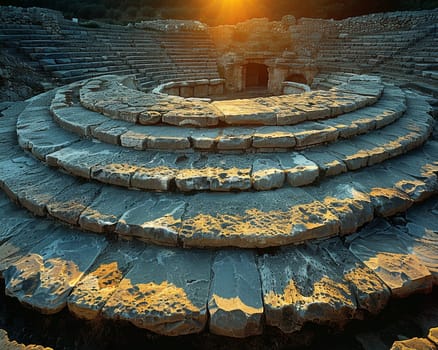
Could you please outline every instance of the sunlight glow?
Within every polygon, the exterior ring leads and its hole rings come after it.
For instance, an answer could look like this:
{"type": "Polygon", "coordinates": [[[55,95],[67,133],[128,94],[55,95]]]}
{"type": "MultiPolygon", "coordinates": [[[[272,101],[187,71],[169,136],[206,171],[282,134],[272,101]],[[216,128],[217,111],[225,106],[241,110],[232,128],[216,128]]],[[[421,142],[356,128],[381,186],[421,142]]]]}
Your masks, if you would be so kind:
{"type": "Polygon", "coordinates": [[[238,22],[244,21],[247,19],[259,17],[266,17],[267,15],[263,0],[213,0],[203,8],[201,16],[203,18],[212,20],[220,24],[234,24],[238,22]]]}

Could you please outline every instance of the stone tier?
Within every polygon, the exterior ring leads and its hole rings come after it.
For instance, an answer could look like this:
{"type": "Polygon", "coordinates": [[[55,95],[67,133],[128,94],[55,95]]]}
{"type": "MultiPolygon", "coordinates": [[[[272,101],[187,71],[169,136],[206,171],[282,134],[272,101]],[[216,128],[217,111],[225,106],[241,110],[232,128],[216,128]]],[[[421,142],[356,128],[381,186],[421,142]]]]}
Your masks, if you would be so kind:
{"type": "MultiPolygon", "coordinates": [[[[216,247],[233,246],[245,248],[260,248],[278,246],[351,233],[375,216],[390,216],[404,211],[414,202],[423,200],[437,191],[436,158],[438,144],[434,141],[427,142],[421,150],[413,151],[399,159],[390,160],[380,165],[322,180],[318,185],[302,188],[284,188],[270,192],[210,193],[187,195],[175,193],[155,193],[127,190],[93,182],[85,182],[46,166],[22,152],[12,131],[2,137],[1,175],[0,185],[10,197],[38,216],[50,216],[73,225],[97,232],[114,232],[123,237],[134,237],[153,244],[193,247],[216,247]]],[[[41,110],[42,98],[34,98],[25,109],[41,110]]],[[[15,118],[11,117],[7,122],[14,126],[15,118]]],[[[51,97],[45,94],[46,100],[51,97]]]]}
{"type": "Polygon", "coordinates": [[[390,299],[404,297],[416,293],[427,293],[436,285],[438,241],[435,236],[437,203],[433,199],[408,211],[406,226],[392,227],[387,221],[380,219],[367,226],[345,243],[338,238],[295,246],[284,247],[274,251],[228,249],[214,250],[187,249],[159,247],[135,241],[115,241],[102,236],[75,230],[46,219],[37,219],[11,203],[4,194],[0,194],[0,208],[3,214],[0,220],[0,270],[8,295],[45,314],[57,313],[67,307],[75,316],[88,320],[108,319],[128,321],[136,326],[160,334],[174,336],[200,332],[208,329],[211,333],[233,337],[244,337],[261,334],[266,326],[275,327],[286,333],[298,331],[308,322],[338,327],[344,326],[347,322],[377,314],[385,307],[390,299]]]}
{"type": "MultiPolygon", "coordinates": [[[[226,191],[269,190],[286,186],[298,187],[310,184],[329,176],[373,165],[407,152],[419,146],[428,138],[434,123],[433,118],[427,114],[429,107],[427,103],[417,95],[408,95],[408,110],[400,117],[403,111],[391,108],[390,102],[385,99],[378,102],[376,107],[368,107],[367,117],[356,121],[354,127],[362,133],[378,127],[382,129],[361,136],[305,151],[299,152],[264,154],[218,154],[194,152],[178,153],[151,151],[137,151],[86,140],[79,140],[79,136],[69,135],[55,124],[48,113],[47,101],[51,99],[50,93],[38,97],[38,108],[33,102],[19,116],[17,126],[20,145],[51,165],[65,170],[73,175],[106,183],[145,190],[190,192],[195,191],[226,191]],[[399,117],[392,125],[382,126],[399,117]],[[372,111],[378,116],[372,118],[372,111]]],[[[78,118],[78,114],[71,113],[74,120],[86,120],[81,128],[74,129],[72,124],[67,129],[75,131],[84,137],[91,134],[89,127],[94,122],[92,118],[78,118]]],[[[397,88],[388,87],[384,96],[391,97],[399,101],[400,108],[406,108],[404,94],[397,88]]],[[[336,119],[337,123],[333,125],[343,130],[343,135],[347,137],[347,129],[340,119],[347,120],[347,114],[336,119]]],[[[87,112],[86,116],[95,112],[87,112]]]]}
{"type": "Polygon", "coordinates": [[[294,149],[301,149],[336,140],[346,138],[380,128],[391,123],[402,115],[406,108],[404,93],[398,88],[391,86],[386,86],[385,91],[381,99],[371,107],[367,107],[355,112],[346,113],[332,119],[317,121],[307,121],[294,126],[236,127],[217,127],[213,129],[185,128],[173,126],[137,126],[125,121],[115,120],[110,120],[98,113],[90,111],[74,102],[74,90],[64,89],[59,90],[52,102],[50,108],[55,120],[65,129],[76,133],[82,137],[91,137],[103,142],[141,150],[164,150],[185,152],[189,150],[216,152],[222,153],[239,152],[283,152],[294,149]]]}
{"type": "MultiPolygon", "coordinates": [[[[84,84],[80,90],[80,99],[82,106],[112,118],[147,125],[162,123],[178,126],[191,126],[204,128],[221,125],[263,125],[267,126],[280,125],[292,125],[308,120],[316,120],[330,118],[365,107],[374,103],[379,99],[383,90],[383,86],[377,77],[364,76],[352,77],[349,82],[335,87],[329,91],[316,91],[300,94],[239,100],[211,101],[199,99],[190,99],[162,94],[145,93],[126,86],[120,77],[109,76],[92,79],[84,84]]],[[[61,106],[68,105],[68,96],[62,101],[61,106]]]]}
{"type": "Polygon", "coordinates": [[[270,190],[287,186],[299,187],[310,184],[325,177],[377,164],[418,147],[428,138],[434,123],[433,118],[425,112],[428,105],[411,96],[407,112],[393,124],[378,131],[304,152],[249,154],[241,155],[233,154],[183,153],[128,151],[120,147],[107,145],[85,140],[66,146],[55,152],[46,155],[46,160],[49,165],[61,168],[74,175],[116,185],[146,190],[165,191],[177,190],[183,192],[201,191],[270,190]]]}

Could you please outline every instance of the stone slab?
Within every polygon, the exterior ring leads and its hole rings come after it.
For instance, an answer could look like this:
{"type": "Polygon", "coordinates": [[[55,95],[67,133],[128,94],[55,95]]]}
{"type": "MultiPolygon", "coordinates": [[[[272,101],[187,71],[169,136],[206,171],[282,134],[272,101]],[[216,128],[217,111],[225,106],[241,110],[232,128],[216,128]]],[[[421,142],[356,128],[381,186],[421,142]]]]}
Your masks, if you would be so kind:
{"type": "Polygon", "coordinates": [[[267,325],[279,327],[285,334],[300,330],[306,322],[310,322],[340,326],[344,324],[354,316],[356,309],[355,297],[350,289],[348,282],[343,279],[334,262],[328,263],[330,259],[325,252],[315,245],[304,245],[282,248],[274,254],[265,253],[259,258],[258,263],[261,279],[266,321],[267,325]]]}
{"type": "MultiPolygon", "coordinates": [[[[389,163],[384,167],[379,165],[372,168],[372,173],[369,171],[358,172],[354,177],[366,190],[369,193],[376,210],[379,215],[386,216],[390,216],[400,212],[404,212],[411,206],[413,202],[429,196],[435,191],[435,187],[419,179],[412,178],[411,176],[395,171],[391,170],[391,164],[395,164],[396,161],[389,163]],[[379,179],[377,187],[375,179],[379,179]]],[[[412,167],[416,166],[412,163],[412,167]]]]}
{"type": "Polygon", "coordinates": [[[47,155],[46,160],[48,165],[64,169],[66,171],[74,175],[87,179],[91,179],[91,170],[102,163],[108,162],[112,162],[112,159],[116,158],[118,154],[122,152],[120,149],[114,146],[86,140],[84,140],[47,155]]]}
{"type": "Polygon", "coordinates": [[[17,122],[17,129],[18,141],[21,147],[32,152],[37,158],[44,160],[46,155],[71,144],[78,141],[79,137],[68,132],[58,127],[56,123],[53,121],[48,109],[48,106],[44,107],[35,107],[29,106],[19,115],[17,122]]]}
{"type": "Polygon", "coordinates": [[[126,320],[141,328],[145,328],[159,334],[168,335],[181,335],[201,332],[207,324],[207,306],[212,259],[212,253],[208,251],[171,249],[155,247],[150,246],[139,257],[132,269],[128,272],[120,284],[117,290],[106,303],[103,310],[104,318],[126,320]]]}
{"type": "Polygon", "coordinates": [[[102,188],[102,185],[91,183],[83,182],[79,180],[70,187],[65,189],[60,193],[56,195],[48,202],[47,207],[48,215],[72,225],[77,226],[80,216],[83,212],[95,199],[99,194],[102,188]]]}
{"type": "Polygon", "coordinates": [[[423,151],[414,151],[395,162],[391,162],[387,168],[389,171],[404,175],[396,182],[394,186],[408,194],[415,202],[421,202],[433,195],[438,193],[438,164],[435,165],[433,160],[429,161],[424,155],[423,151]]]}
{"type": "Polygon", "coordinates": [[[143,193],[136,191],[128,191],[121,188],[104,186],[101,191],[94,201],[85,208],[80,215],[78,223],[82,229],[99,233],[109,233],[114,232],[116,226],[121,216],[129,209],[137,205],[145,199],[143,193]]]}
{"type": "Polygon", "coordinates": [[[118,221],[115,232],[123,236],[135,237],[143,241],[167,245],[176,246],[178,242],[178,236],[181,225],[182,219],[181,219],[186,207],[186,203],[183,199],[183,197],[175,196],[170,197],[162,195],[157,195],[144,193],[142,201],[135,206],[126,211],[118,221]]]}
{"type": "Polygon", "coordinates": [[[350,284],[350,289],[354,292],[359,312],[365,311],[373,315],[377,315],[386,307],[391,295],[389,288],[385,284],[374,272],[352,254],[343,244],[341,240],[337,238],[333,238],[325,241],[320,244],[321,249],[336,263],[342,276],[350,284]]]}
{"type": "Polygon", "coordinates": [[[251,175],[251,179],[252,185],[256,190],[260,191],[265,190],[269,190],[283,187],[286,176],[285,172],[278,161],[273,160],[265,158],[259,158],[253,163],[251,175]]]}
{"type": "Polygon", "coordinates": [[[57,121],[60,126],[66,130],[73,132],[83,137],[88,137],[92,136],[92,130],[104,123],[108,121],[108,118],[98,113],[88,110],[81,106],[73,106],[65,108],[53,109],[52,108],[52,112],[56,121],[57,121]]]}
{"type": "Polygon", "coordinates": [[[109,120],[97,126],[92,128],[91,129],[92,136],[101,141],[107,143],[117,145],[121,144],[120,137],[125,133],[126,133],[131,125],[130,123],[116,120],[109,120]]]}
{"type": "Polygon", "coordinates": [[[182,150],[191,148],[190,139],[190,130],[188,129],[170,126],[163,126],[159,127],[149,126],[142,127],[142,134],[148,134],[146,141],[146,149],[173,150],[182,150]]]}
{"type": "Polygon", "coordinates": [[[303,242],[308,239],[329,237],[335,235],[339,232],[339,219],[322,204],[300,188],[284,188],[274,191],[268,191],[249,193],[200,193],[190,197],[186,211],[183,216],[180,234],[180,239],[185,246],[214,246],[265,247],[303,242]]]}
{"type": "Polygon", "coordinates": [[[169,191],[178,172],[179,166],[183,167],[188,161],[188,157],[184,155],[162,153],[158,153],[153,156],[149,162],[144,162],[144,165],[138,167],[132,176],[131,181],[131,186],[136,188],[149,190],[164,191],[169,191]]]}
{"type": "Polygon", "coordinates": [[[282,127],[271,127],[261,127],[257,129],[253,136],[252,146],[256,148],[292,148],[296,146],[296,141],[293,133],[284,131],[282,127]]]}
{"type": "Polygon", "coordinates": [[[12,217],[8,217],[2,207],[0,207],[1,212],[3,217],[0,220],[0,245],[6,241],[22,230],[24,226],[26,226],[30,224],[32,220],[31,218],[12,217]]]}
{"type": "Polygon", "coordinates": [[[262,333],[263,308],[263,304],[261,296],[261,283],[254,252],[241,250],[223,250],[216,254],[212,267],[212,277],[208,306],[209,316],[209,329],[211,333],[231,337],[235,337],[239,338],[257,335],[262,333]]]}
{"type": "Polygon", "coordinates": [[[438,202],[436,201],[430,200],[423,203],[415,205],[408,210],[406,214],[406,218],[408,222],[408,226],[410,222],[411,223],[421,226],[433,232],[438,233],[438,221],[436,220],[438,213],[438,202]]]}
{"type": "Polygon", "coordinates": [[[391,290],[392,296],[399,298],[403,298],[415,293],[426,293],[431,291],[433,283],[433,278],[430,272],[415,255],[409,253],[407,247],[392,226],[381,220],[369,225],[356,236],[350,238],[349,250],[366,265],[377,274],[391,290]]]}
{"type": "Polygon", "coordinates": [[[405,340],[395,341],[391,347],[391,350],[436,350],[437,348],[435,344],[434,344],[429,340],[425,338],[419,338],[415,337],[410,339],[405,340]]]}
{"type": "Polygon", "coordinates": [[[238,155],[210,154],[208,156],[202,155],[181,169],[175,178],[178,189],[182,191],[205,190],[216,192],[244,191],[251,188],[251,172],[253,163],[256,157],[252,155],[248,155],[244,157],[238,155]]]}
{"type": "Polygon", "coordinates": [[[320,170],[320,173],[325,177],[329,177],[338,175],[342,173],[347,172],[347,167],[341,158],[332,153],[328,152],[326,147],[317,147],[307,150],[302,151],[303,156],[317,164],[320,170]]]}
{"type": "Polygon", "coordinates": [[[306,122],[298,125],[285,127],[285,129],[293,134],[296,140],[296,148],[306,148],[310,146],[336,141],[339,135],[339,131],[335,128],[331,126],[327,126],[323,124],[315,122],[306,122]]]}
{"type": "Polygon", "coordinates": [[[66,228],[60,227],[53,234],[48,236],[38,244],[32,247],[28,254],[10,265],[4,273],[6,294],[16,298],[21,302],[28,305],[44,314],[52,314],[61,311],[66,305],[68,296],[74,286],[88,269],[106,245],[105,238],[73,231],[66,228]]]}
{"type": "Polygon", "coordinates": [[[190,138],[193,148],[203,150],[213,150],[216,146],[219,136],[221,132],[219,129],[206,129],[203,130],[193,129],[190,138]]]}
{"type": "Polygon", "coordinates": [[[12,102],[5,102],[9,104],[4,110],[2,107],[0,115],[3,119],[2,120],[2,125],[7,119],[11,118],[15,118],[28,106],[29,102],[25,101],[16,101],[12,102]]]}
{"type": "MultiPolygon", "coordinates": [[[[390,158],[393,153],[393,149],[392,144],[380,139],[381,138],[375,138],[373,134],[369,132],[369,134],[359,136],[354,139],[354,143],[356,147],[360,148],[361,152],[367,152],[369,157],[367,162],[367,166],[370,166],[381,163],[390,158]]],[[[394,146],[397,150],[398,145],[394,146]]]]}
{"type": "Polygon", "coordinates": [[[220,151],[225,151],[246,150],[251,147],[254,130],[250,128],[236,128],[238,127],[233,128],[231,127],[223,129],[221,136],[217,139],[217,149],[220,151]]]}
{"type": "Polygon", "coordinates": [[[334,155],[337,158],[341,159],[350,171],[355,170],[366,167],[368,163],[370,156],[367,150],[356,146],[353,142],[347,141],[341,141],[331,145],[327,148],[327,152],[334,155]]]}
{"type": "Polygon", "coordinates": [[[41,220],[33,220],[27,224],[16,228],[13,236],[8,240],[0,245],[0,272],[5,271],[10,265],[24,257],[35,246],[43,240],[52,237],[53,233],[56,229],[56,225],[52,222],[41,220]]]}
{"type": "Polygon", "coordinates": [[[22,151],[23,151],[20,147],[16,146],[16,147],[10,146],[13,145],[17,145],[17,138],[15,130],[15,125],[13,131],[8,132],[0,133],[0,147],[2,151],[0,155],[0,161],[13,159],[22,156],[22,151]]]}
{"type": "Polygon", "coordinates": [[[403,231],[405,232],[400,232],[400,236],[406,246],[409,253],[414,255],[427,267],[434,277],[434,284],[438,284],[438,238],[435,232],[434,232],[428,228],[423,227],[414,223],[408,223],[403,231]]]}
{"type": "Polygon", "coordinates": [[[104,252],[98,256],[93,265],[75,286],[68,298],[68,309],[77,317],[88,320],[94,320],[99,317],[104,306],[107,301],[116,291],[121,281],[129,270],[136,264],[138,257],[143,251],[145,246],[136,242],[128,242],[127,241],[110,243],[104,252]]]}
{"type": "Polygon", "coordinates": [[[361,184],[346,180],[342,175],[334,179],[324,180],[317,186],[310,186],[305,188],[305,191],[312,195],[314,198],[322,203],[333,213],[340,219],[340,229],[339,233],[342,235],[353,233],[365,224],[374,219],[374,209],[370,196],[362,189],[361,184]]]}
{"type": "Polygon", "coordinates": [[[438,328],[436,327],[430,329],[427,338],[431,341],[436,345],[438,345],[438,328]]]}
{"type": "Polygon", "coordinates": [[[127,131],[120,136],[120,142],[121,146],[129,148],[133,148],[137,150],[143,150],[147,148],[148,138],[153,134],[149,131],[144,129],[146,127],[134,127],[130,126],[127,131]]]}
{"type": "Polygon", "coordinates": [[[298,153],[292,153],[290,154],[281,154],[276,157],[280,162],[282,168],[283,168],[286,175],[286,179],[289,185],[296,187],[307,185],[312,183],[318,178],[319,174],[319,167],[312,161],[308,159],[304,156],[298,153]]]}
{"type": "Polygon", "coordinates": [[[47,211],[46,204],[57,194],[74,183],[75,179],[66,175],[57,173],[43,166],[31,158],[24,156],[23,157],[14,159],[10,161],[4,161],[0,163],[1,174],[5,177],[0,177],[0,184],[9,197],[20,202],[21,205],[36,215],[41,216],[46,215],[47,211]]]}
{"type": "Polygon", "coordinates": [[[214,109],[208,106],[208,104],[204,104],[198,103],[202,106],[196,109],[178,109],[170,111],[164,114],[162,118],[163,123],[183,127],[194,127],[203,128],[217,126],[219,122],[219,113],[215,113],[214,109]]]}
{"type": "Polygon", "coordinates": [[[237,100],[215,101],[211,104],[224,115],[219,118],[227,124],[236,125],[276,125],[276,114],[272,109],[257,102],[254,100],[249,99],[245,100],[237,100]]]}

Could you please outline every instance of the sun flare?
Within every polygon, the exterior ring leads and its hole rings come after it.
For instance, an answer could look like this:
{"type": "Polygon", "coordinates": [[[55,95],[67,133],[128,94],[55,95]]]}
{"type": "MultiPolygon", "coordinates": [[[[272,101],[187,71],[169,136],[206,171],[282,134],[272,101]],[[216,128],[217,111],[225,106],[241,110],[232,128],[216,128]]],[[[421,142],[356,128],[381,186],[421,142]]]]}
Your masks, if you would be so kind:
{"type": "Polygon", "coordinates": [[[263,0],[212,0],[203,10],[202,17],[215,20],[215,22],[222,24],[233,24],[250,18],[259,17],[266,15],[266,9],[263,5],[263,0]]]}

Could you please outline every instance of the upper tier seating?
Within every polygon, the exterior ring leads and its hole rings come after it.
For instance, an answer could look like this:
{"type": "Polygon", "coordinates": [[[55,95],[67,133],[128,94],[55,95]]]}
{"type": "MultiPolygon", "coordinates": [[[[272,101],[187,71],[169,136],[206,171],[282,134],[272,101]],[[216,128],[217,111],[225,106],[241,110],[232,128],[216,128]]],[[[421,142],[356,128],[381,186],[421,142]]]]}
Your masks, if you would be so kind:
{"type": "Polygon", "coordinates": [[[99,28],[88,28],[66,20],[59,21],[60,29],[57,33],[52,33],[41,25],[17,25],[1,24],[0,29],[0,38],[3,46],[17,49],[28,57],[32,65],[51,73],[56,80],[63,84],[99,75],[110,74],[124,75],[129,74],[135,74],[141,87],[146,90],[150,90],[158,84],[178,80],[186,80],[196,78],[219,78],[213,45],[207,32],[198,33],[166,34],[146,30],[101,24],[99,28]]]}

